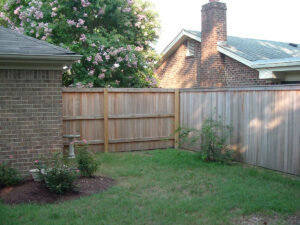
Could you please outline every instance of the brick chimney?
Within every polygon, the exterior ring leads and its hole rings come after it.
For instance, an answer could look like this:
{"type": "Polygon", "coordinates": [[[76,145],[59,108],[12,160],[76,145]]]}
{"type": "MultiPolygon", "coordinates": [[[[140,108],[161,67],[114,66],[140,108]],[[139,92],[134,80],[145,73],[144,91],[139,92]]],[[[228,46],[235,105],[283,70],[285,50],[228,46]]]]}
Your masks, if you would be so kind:
{"type": "Polygon", "coordinates": [[[218,1],[219,0],[209,0],[209,3],[202,6],[202,23],[201,46],[201,57],[200,78],[200,82],[199,86],[203,87],[224,86],[226,81],[225,79],[224,64],[224,60],[222,56],[218,51],[217,46],[218,41],[227,41],[226,9],[227,10],[226,4],[218,1]]]}

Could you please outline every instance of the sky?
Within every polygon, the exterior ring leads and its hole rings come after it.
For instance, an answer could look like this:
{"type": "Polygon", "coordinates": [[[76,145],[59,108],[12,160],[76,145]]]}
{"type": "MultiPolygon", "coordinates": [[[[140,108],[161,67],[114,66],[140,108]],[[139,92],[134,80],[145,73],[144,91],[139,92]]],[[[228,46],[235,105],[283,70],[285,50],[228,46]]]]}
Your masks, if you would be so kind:
{"type": "MultiPolygon", "coordinates": [[[[227,25],[228,35],[235,36],[259,39],[279,41],[293,43],[300,43],[300,0],[220,0],[227,4],[227,25]]],[[[201,6],[209,2],[209,0],[149,0],[153,3],[159,15],[161,24],[161,34],[157,44],[153,47],[160,53],[175,37],[183,28],[188,29],[201,31],[201,6]]]]}

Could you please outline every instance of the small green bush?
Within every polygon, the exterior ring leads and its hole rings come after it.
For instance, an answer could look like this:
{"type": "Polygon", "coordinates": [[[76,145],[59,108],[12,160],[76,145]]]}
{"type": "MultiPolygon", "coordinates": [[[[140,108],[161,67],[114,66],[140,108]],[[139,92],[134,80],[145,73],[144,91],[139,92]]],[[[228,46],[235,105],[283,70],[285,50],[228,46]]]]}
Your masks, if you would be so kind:
{"type": "Polygon", "coordinates": [[[201,159],[205,161],[216,162],[229,163],[233,158],[232,150],[229,149],[227,142],[228,137],[230,137],[232,133],[232,127],[223,125],[221,118],[215,120],[211,117],[206,119],[202,125],[202,129],[201,130],[186,128],[180,128],[176,131],[180,133],[180,145],[185,144],[192,145],[194,148],[195,144],[200,143],[200,150],[199,155],[201,159]]]}
{"type": "Polygon", "coordinates": [[[68,166],[66,160],[60,152],[56,152],[53,156],[50,163],[46,164],[45,163],[44,169],[41,170],[41,175],[46,187],[52,192],[59,194],[63,194],[67,192],[75,190],[76,187],[74,183],[77,177],[77,173],[80,172],[73,169],[68,166]]]}
{"type": "Polygon", "coordinates": [[[58,194],[63,194],[67,192],[72,191],[74,190],[76,186],[75,186],[74,182],[76,178],[76,175],[74,171],[68,168],[58,167],[56,167],[51,169],[44,174],[44,179],[46,187],[52,192],[54,192],[58,194]]]}
{"type": "Polygon", "coordinates": [[[75,143],[76,159],[78,166],[79,171],[80,169],[80,174],[85,177],[90,177],[94,175],[98,168],[99,164],[95,159],[92,154],[91,155],[88,151],[88,145],[84,143],[77,143],[76,145],[75,143]]]}
{"type": "Polygon", "coordinates": [[[15,185],[21,182],[22,180],[22,179],[19,173],[16,169],[12,168],[9,161],[5,161],[5,162],[0,163],[0,187],[5,187],[15,185]]]}

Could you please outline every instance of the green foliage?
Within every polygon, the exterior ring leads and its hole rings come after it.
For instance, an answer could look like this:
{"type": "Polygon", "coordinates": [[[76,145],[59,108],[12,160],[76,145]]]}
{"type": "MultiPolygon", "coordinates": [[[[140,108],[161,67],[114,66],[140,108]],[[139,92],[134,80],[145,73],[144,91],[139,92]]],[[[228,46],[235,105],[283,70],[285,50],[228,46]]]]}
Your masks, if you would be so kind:
{"type": "Polygon", "coordinates": [[[0,188],[3,187],[5,187],[15,185],[21,182],[22,180],[22,179],[19,173],[16,169],[12,168],[10,164],[10,161],[7,161],[0,163],[0,188]]]}
{"type": "Polygon", "coordinates": [[[70,191],[73,191],[76,187],[74,183],[77,177],[77,173],[80,171],[76,171],[68,166],[66,160],[66,158],[64,158],[62,153],[58,152],[54,154],[52,159],[51,159],[49,164],[44,164],[43,168],[45,168],[46,169],[41,169],[41,174],[46,187],[52,192],[59,194],[63,194],[70,191]]]}
{"type": "Polygon", "coordinates": [[[76,159],[78,166],[79,171],[80,169],[80,173],[82,176],[89,177],[93,176],[96,171],[97,171],[99,164],[95,159],[92,154],[91,155],[88,151],[88,145],[84,143],[77,143],[76,145],[75,143],[76,159]]]}
{"type": "Polygon", "coordinates": [[[159,32],[159,26],[157,13],[153,9],[151,3],[138,0],[76,0],[72,1],[66,0],[6,0],[4,4],[0,4],[0,23],[11,28],[24,33],[35,38],[41,39],[68,49],[82,55],[81,59],[70,67],[66,69],[63,78],[63,83],[65,86],[88,87],[156,87],[157,83],[153,70],[158,58],[158,56],[150,45],[157,40],[159,32]]]}
{"type": "Polygon", "coordinates": [[[161,150],[144,151],[125,153],[98,153],[94,155],[101,161],[101,174],[116,179],[116,185],[106,191],[78,199],[50,205],[30,204],[23,204],[14,206],[6,205],[0,202],[0,216],[2,224],[22,225],[27,224],[49,224],[53,225],[70,224],[78,225],[111,224],[128,224],[133,225],[148,224],[171,225],[169,224],[191,225],[250,224],[254,221],[261,225],[265,221],[269,224],[296,224],[296,218],[299,218],[300,204],[300,177],[287,175],[269,170],[238,163],[228,166],[224,164],[199,161],[198,154],[194,152],[171,149],[163,149],[161,150]],[[261,217],[263,221],[258,221],[261,217]]]}
{"type": "Polygon", "coordinates": [[[227,142],[228,137],[232,134],[232,127],[230,126],[223,125],[221,118],[215,120],[211,117],[206,119],[202,125],[202,129],[201,130],[186,128],[179,128],[176,132],[180,133],[179,138],[180,136],[180,145],[185,144],[190,144],[192,147],[200,143],[200,147],[201,151],[199,153],[200,158],[205,161],[213,162],[217,162],[228,163],[233,159],[232,152],[229,148],[227,142]]]}

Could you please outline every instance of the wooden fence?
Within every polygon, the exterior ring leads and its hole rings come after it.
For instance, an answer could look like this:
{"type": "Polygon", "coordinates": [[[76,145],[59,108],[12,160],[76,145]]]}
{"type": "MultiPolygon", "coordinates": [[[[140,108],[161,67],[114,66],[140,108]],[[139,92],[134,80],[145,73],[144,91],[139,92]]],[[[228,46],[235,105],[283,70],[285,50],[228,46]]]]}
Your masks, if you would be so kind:
{"type": "Polygon", "coordinates": [[[92,150],[99,151],[113,152],[139,150],[156,149],[174,147],[175,141],[171,135],[179,123],[179,91],[172,89],[75,89],[65,88],[63,91],[63,134],[80,134],[82,139],[86,139],[92,150]]]}
{"type": "Polygon", "coordinates": [[[179,136],[171,137],[175,127],[182,126],[200,129],[204,120],[211,116],[221,116],[224,124],[234,126],[233,135],[230,141],[231,147],[239,153],[243,162],[293,174],[300,174],[300,86],[269,86],[264,87],[210,89],[154,89],[71,89],[67,88],[63,89],[63,134],[80,134],[82,139],[87,139],[92,150],[99,151],[108,151],[113,152],[177,147],[179,136]]]}
{"type": "Polygon", "coordinates": [[[241,160],[247,163],[293,174],[300,174],[300,86],[270,86],[268,87],[234,88],[220,89],[193,89],[181,90],[180,97],[181,109],[180,114],[182,126],[200,129],[202,124],[205,119],[211,116],[217,117],[221,116],[224,124],[233,126],[234,130],[230,143],[233,149],[240,153],[241,160]]]}

